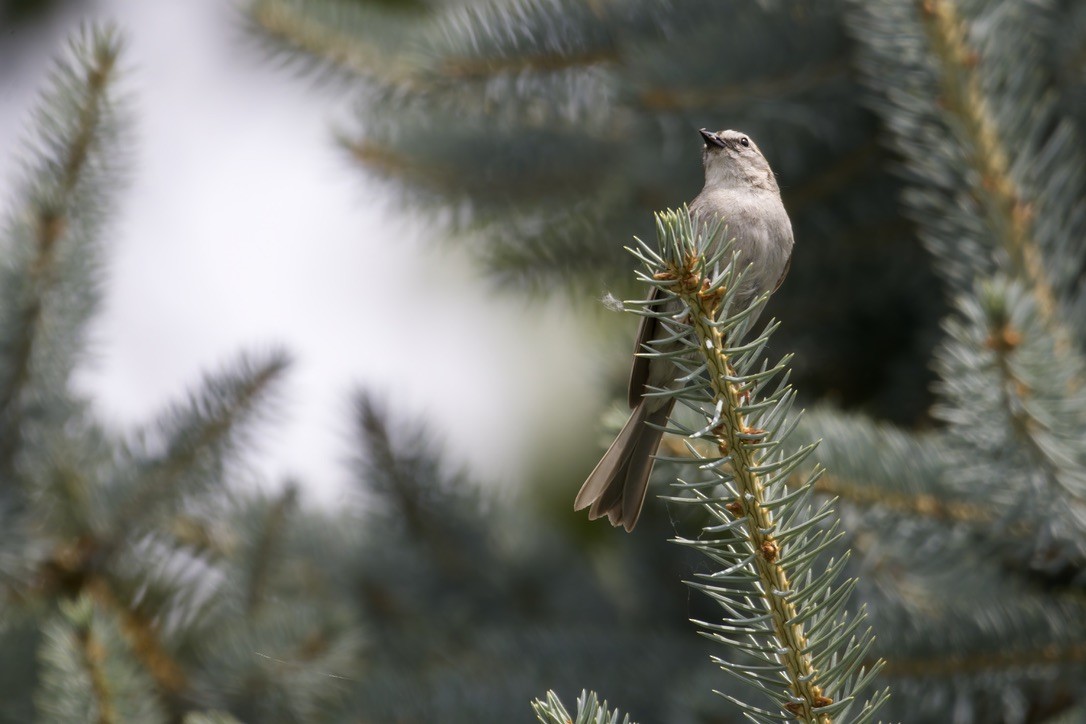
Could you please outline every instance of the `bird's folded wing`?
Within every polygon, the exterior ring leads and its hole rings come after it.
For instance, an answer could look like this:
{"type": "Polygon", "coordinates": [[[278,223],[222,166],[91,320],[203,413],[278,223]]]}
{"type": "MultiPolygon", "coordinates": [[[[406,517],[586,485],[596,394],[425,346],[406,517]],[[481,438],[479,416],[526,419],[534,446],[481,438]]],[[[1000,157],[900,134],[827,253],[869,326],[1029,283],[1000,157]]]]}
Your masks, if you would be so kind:
{"type": "MultiPolygon", "coordinates": [[[[658,319],[646,316],[641,318],[634,348],[635,355],[631,370],[628,394],[628,401],[631,409],[636,408],[642,398],[649,375],[649,367],[652,360],[636,354],[646,351],[645,346],[655,338],[658,326],[658,319]]],[[[649,298],[650,303],[660,300],[663,294],[660,288],[656,287],[649,298]]]]}

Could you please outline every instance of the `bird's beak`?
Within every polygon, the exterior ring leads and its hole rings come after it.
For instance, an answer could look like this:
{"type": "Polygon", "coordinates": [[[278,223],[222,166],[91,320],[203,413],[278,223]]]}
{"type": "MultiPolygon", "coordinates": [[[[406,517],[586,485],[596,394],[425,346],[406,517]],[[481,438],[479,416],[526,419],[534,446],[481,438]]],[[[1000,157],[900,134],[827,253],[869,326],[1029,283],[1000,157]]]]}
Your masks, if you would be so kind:
{"type": "Polygon", "coordinates": [[[719,138],[717,134],[710,132],[705,129],[700,129],[699,132],[702,136],[705,143],[706,147],[715,146],[720,147],[724,147],[724,142],[719,138]]]}

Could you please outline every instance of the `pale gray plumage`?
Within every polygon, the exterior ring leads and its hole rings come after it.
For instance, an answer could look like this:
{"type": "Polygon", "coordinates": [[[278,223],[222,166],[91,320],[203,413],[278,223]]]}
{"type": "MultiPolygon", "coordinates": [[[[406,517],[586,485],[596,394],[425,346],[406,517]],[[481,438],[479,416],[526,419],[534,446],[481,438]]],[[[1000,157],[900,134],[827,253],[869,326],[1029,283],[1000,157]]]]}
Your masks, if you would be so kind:
{"type": "MultiPolygon", "coordinates": [[[[726,223],[728,237],[734,237],[740,266],[752,265],[743,277],[736,299],[737,309],[743,309],[766,292],[776,291],[788,272],[793,244],[792,226],[782,203],[774,173],[755,143],[745,133],[729,130],[713,133],[703,130],[705,185],[689,206],[690,213],[705,221],[719,217],[726,223]]],[[[643,397],[647,387],[663,388],[674,384],[674,366],[666,360],[635,357],[631,372],[628,401],[633,411],[630,418],[583,485],[575,500],[576,511],[588,507],[590,519],[606,516],[612,524],[632,531],[641,513],[655,454],[674,403],[673,398],[643,397]]],[[[657,320],[643,316],[635,346],[635,355],[658,335],[657,320]]],[[[753,328],[754,317],[747,329],[753,328]]]]}

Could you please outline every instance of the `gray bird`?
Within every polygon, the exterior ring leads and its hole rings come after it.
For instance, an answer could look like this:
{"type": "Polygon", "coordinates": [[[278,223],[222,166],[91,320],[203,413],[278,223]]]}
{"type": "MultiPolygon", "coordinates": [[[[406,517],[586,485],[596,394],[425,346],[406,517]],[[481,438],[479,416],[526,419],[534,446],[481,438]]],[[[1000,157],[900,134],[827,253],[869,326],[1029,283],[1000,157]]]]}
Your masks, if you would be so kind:
{"type": "MultiPolygon", "coordinates": [[[[705,222],[720,217],[727,226],[727,236],[735,238],[734,250],[739,253],[739,266],[752,265],[743,278],[734,303],[742,310],[765,292],[777,291],[789,270],[794,236],[774,174],[756,144],[746,134],[728,129],[715,134],[703,129],[705,185],[689,206],[690,213],[705,222]]],[[[606,516],[612,524],[633,531],[644,503],[655,454],[674,403],[673,397],[643,397],[647,388],[673,386],[676,372],[671,361],[634,356],[628,398],[633,411],[630,418],[583,485],[575,500],[575,511],[588,507],[590,520],[606,516]]],[[[634,350],[641,353],[662,331],[655,318],[642,317],[634,350]]],[[[657,289],[649,300],[661,297],[657,289]]]]}

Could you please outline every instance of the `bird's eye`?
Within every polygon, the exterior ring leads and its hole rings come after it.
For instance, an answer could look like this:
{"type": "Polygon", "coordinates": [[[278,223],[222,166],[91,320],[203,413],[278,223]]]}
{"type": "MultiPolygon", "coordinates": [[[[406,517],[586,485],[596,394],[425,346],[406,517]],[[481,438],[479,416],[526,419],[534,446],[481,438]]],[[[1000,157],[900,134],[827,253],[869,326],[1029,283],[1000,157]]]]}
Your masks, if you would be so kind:
{"type": "Polygon", "coordinates": [[[745,147],[749,147],[749,139],[746,137],[742,137],[740,140],[741,145],[745,147]]]}

